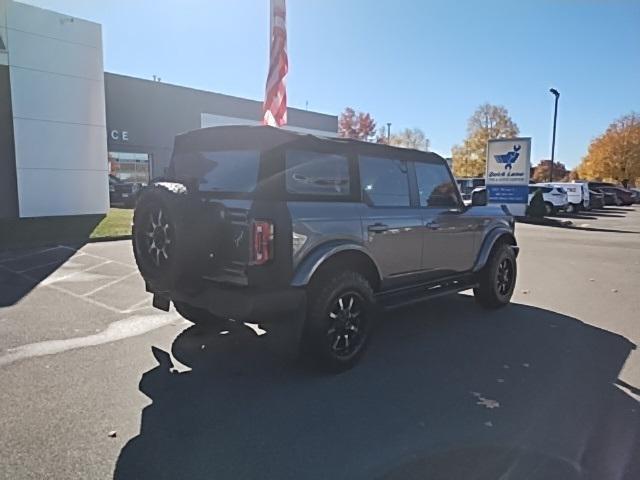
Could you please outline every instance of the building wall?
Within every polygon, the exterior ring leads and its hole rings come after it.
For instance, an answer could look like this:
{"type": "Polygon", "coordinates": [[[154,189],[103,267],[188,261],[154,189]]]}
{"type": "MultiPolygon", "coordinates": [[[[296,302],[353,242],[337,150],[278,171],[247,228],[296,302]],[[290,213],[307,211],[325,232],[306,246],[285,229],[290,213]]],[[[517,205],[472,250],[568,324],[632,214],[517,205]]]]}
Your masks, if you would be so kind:
{"type": "Polygon", "coordinates": [[[108,206],[106,131],[101,29],[100,25],[15,2],[7,2],[7,36],[18,199],[20,217],[50,216],[106,213],[108,206]]]}
{"type": "Polygon", "coordinates": [[[8,62],[6,20],[7,0],[0,0],[0,218],[15,218],[18,214],[15,156],[13,133],[13,117],[11,107],[11,92],[8,62]]]}
{"type": "MultiPolygon", "coordinates": [[[[0,101],[0,218],[15,218],[18,214],[16,171],[12,122],[11,102],[7,101],[0,101]]],[[[0,65],[0,99],[10,99],[10,87],[9,68],[5,65],[0,65]]]]}
{"type": "MultiPolygon", "coordinates": [[[[262,115],[262,102],[148,80],[109,73],[105,73],[106,114],[109,152],[121,152],[146,153],[152,156],[152,177],[162,176],[169,163],[173,147],[174,138],[177,134],[207,126],[237,124],[258,124],[262,115]]],[[[290,108],[288,112],[289,128],[316,134],[337,135],[338,121],[336,116],[290,108]]]]}

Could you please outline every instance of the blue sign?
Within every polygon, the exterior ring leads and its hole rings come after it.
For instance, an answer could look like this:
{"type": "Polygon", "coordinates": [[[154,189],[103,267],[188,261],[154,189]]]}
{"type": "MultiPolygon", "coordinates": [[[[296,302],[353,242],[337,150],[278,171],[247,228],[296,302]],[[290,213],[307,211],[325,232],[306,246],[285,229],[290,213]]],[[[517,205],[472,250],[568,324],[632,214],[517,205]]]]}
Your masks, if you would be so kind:
{"type": "Polygon", "coordinates": [[[521,149],[521,145],[513,145],[513,149],[505,154],[495,155],[494,156],[496,163],[500,164],[504,164],[505,171],[506,169],[512,170],[512,165],[516,162],[520,155],[519,150],[521,149]]]}
{"type": "Polygon", "coordinates": [[[528,185],[487,185],[488,195],[490,203],[501,203],[506,204],[521,203],[528,204],[528,197],[529,189],[528,185]]]}

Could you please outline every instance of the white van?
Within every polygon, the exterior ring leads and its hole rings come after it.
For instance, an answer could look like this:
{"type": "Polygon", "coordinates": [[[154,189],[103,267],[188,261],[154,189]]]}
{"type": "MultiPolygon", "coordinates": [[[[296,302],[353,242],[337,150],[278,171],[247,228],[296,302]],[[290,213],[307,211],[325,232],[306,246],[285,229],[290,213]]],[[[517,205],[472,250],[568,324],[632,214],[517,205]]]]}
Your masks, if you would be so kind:
{"type": "Polygon", "coordinates": [[[561,187],[567,192],[568,200],[568,204],[566,208],[566,213],[575,213],[583,209],[589,210],[590,206],[588,187],[586,183],[562,182],[555,182],[551,183],[543,183],[540,185],[561,187]]]}

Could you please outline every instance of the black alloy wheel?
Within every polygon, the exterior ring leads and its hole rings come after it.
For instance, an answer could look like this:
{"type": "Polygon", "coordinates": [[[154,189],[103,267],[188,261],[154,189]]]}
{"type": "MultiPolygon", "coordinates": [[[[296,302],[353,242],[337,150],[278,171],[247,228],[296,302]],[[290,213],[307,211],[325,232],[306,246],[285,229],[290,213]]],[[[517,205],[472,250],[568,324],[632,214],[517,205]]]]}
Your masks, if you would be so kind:
{"type": "Polygon", "coordinates": [[[308,287],[307,294],[307,315],[305,321],[300,353],[315,366],[329,372],[338,373],[353,367],[362,357],[370,342],[378,309],[376,305],[373,291],[369,282],[361,273],[353,271],[336,271],[331,269],[317,274],[308,287]]]}
{"type": "Polygon", "coordinates": [[[347,359],[357,353],[362,346],[366,333],[366,324],[367,320],[362,297],[358,292],[352,291],[348,291],[338,296],[334,303],[333,307],[328,313],[329,321],[329,325],[326,333],[327,341],[333,354],[337,357],[347,359]]]}
{"type": "Polygon", "coordinates": [[[514,281],[514,269],[512,259],[508,257],[504,257],[500,262],[498,266],[496,278],[496,289],[500,295],[505,296],[512,290],[514,281]]]}
{"type": "Polygon", "coordinates": [[[172,230],[168,215],[163,209],[161,205],[154,205],[154,208],[150,209],[147,219],[142,229],[142,238],[143,242],[142,249],[148,256],[148,261],[152,263],[156,268],[160,268],[171,260],[173,243],[172,230]]]}
{"type": "Polygon", "coordinates": [[[478,284],[474,289],[474,295],[478,303],[484,307],[492,309],[503,307],[509,303],[514,292],[517,275],[517,267],[515,254],[513,248],[508,243],[501,243],[495,246],[487,263],[479,273],[478,278],[478,284]]]}

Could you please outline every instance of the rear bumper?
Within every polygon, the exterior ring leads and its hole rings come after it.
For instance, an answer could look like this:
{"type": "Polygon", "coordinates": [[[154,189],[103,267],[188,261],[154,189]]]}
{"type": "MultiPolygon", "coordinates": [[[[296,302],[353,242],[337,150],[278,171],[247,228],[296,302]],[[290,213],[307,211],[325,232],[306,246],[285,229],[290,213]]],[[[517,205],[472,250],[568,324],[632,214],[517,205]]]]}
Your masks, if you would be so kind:
{"type": "Polygon", "coordinates": [[[156,292],[147,284],[147,290],[165,300],[181,302],[210,311],[214,315],[239,321],[249,321],[257,323],[284,320],[294,313],[304,311],[306,307],[306,293],[304,289],[292,287],[274,290],[265,290],[261,289],[224,287],[216,285],[209,286],[200,293],[193,295],[178,291],[172,292],[156,292]]]}

